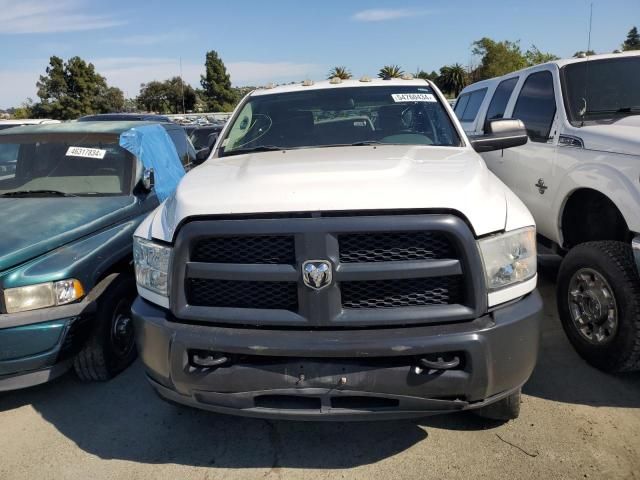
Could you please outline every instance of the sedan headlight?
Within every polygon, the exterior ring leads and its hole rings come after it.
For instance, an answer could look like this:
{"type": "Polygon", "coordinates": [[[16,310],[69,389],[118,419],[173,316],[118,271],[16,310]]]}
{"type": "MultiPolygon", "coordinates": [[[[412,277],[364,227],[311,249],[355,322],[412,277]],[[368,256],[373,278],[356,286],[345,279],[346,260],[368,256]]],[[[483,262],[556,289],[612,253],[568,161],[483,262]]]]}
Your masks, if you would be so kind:
{"type": "Polygon", "coordinates": [[[8,289],[4,290],[4,301],[7,313],[15,313],[62,305],[64,305],[78,300],[84,296],[84,289],[80,281],[73,279],[43,283],[8,289]]]}
{"type": "Polygon", "coordinates": [[[527,280],[535,276],[537,269],[536,244],[536,231],[534,227],[529,227],[497,235],[478,241],[483,260],[488,291],[495,291],[527,280]]]}
{"type": "Polygon", "coordinates": [[[140,287],[150,290],[163,296],[168,296],[168,277],[172,248],[160,244],[137,237],[134,237],[133,247],[136,281],[140,287]]]}

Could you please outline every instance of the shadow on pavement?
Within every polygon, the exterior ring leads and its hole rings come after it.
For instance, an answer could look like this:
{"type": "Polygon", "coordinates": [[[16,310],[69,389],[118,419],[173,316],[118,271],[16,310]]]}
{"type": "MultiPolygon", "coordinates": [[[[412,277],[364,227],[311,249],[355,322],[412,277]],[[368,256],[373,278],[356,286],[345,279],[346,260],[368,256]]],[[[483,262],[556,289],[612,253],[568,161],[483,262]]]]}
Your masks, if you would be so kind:
{"type": "MultiPolygon", "coordinates": [[[[99,384],[80,384],[72,374],[47,385],[0,395],[0,411],[8,411],[29,404],[47,421],[86,452],[103,459],[119,459],[145,463],[240,468],[307,468],[326,469],[349,468],[373,463],[400,453],[427,438],[427,429],[480,430],[500,426],[469,414],[456,414],[427,418],[416,421],[395,421],[360,423],[328,423],[276,422],[217,415],[207,412],[170,405],[158,399],[147,384],[140,364],[136,363],[132,368],[111,382],[99,384]]],[[[526,394],[555,401],[589,405],[637,408],[640,404],[640,374],[617,376],[606,375],[590,367],[577,356],[566,339],[555,312],[554,274],[542,271],[540,289],[546,301],[541,350],[538,366],[524,390],[526,394]]]]}

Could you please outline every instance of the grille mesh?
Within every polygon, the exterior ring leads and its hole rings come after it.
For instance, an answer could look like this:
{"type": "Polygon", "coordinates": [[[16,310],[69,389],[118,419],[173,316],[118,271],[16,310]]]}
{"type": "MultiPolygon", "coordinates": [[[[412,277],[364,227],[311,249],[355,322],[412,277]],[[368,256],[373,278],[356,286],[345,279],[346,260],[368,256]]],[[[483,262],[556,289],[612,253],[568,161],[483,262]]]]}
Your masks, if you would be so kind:
{"type": "Polygon", "coordinates": [[[196,243],[191,254],[192,261],[199,262],[218,263],[253,264],[295,264],[295,249],[293,236],[230,236],[228,237],[214,237],[201,240],[196,243]]]}
{"type": "Polygon", "coordinates": [[[348,309],[375,308],[389,308],[419,306],[444,305],[462,303],[462,276],[457,276],[446,277],[392,280],[341,282],[342,306],[348,309]]]}
{"type": "Polygon", "coordinates": [[[296,282],[265,282],[217,280],[190,278],[187,282],[187,300],[190,305],[212,307],[278,309],[297,311],[298,307],[297,286],[296,282]]]}
{"type": "Polygon", "coordinates": [[[451,242],[444,234],[433,232],[395,232],[391,233],[343,234],[338,236],[340,255],[340,262],[345,263],[355,263],[378,262],[419,260],[455,258],[455,250],[451,242]]]}

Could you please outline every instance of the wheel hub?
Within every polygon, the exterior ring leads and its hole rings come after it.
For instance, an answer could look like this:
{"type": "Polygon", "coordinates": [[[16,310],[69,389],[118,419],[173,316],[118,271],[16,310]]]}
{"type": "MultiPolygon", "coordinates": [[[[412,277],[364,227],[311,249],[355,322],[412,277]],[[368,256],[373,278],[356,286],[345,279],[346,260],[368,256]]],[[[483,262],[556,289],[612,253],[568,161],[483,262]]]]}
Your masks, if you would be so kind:
{"type": "Polygon", "coordinates": [[[133,323],[130,315],[118,311],[114,316],[112,324],[112,342],[114,347],[118,354],[123,356],[127,355],[132,348],[134,343],[133,334],[133,323]]]}
{"type": "Polygon", "coordinates": [[[587,268],[583,268],[574,273],[569,283],[569,304],[571,316],[575,327],[582,337],[589,342],[595,344],[605,344],[613,338],[618,328],[618,311],[613,291],[605,278],[595,270],[587,268]]]}

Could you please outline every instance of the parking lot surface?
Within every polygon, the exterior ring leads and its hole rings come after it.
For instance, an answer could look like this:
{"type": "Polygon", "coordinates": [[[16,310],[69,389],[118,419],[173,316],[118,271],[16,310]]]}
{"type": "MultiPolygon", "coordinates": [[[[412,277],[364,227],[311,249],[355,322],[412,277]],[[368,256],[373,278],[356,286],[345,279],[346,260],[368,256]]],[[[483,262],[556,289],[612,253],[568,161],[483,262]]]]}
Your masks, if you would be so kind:
{"type": "Polygon", "coordinates": [[[640,478],[640,373],[611,377],[589,367],[573,351],[565,337],[555,312],[553,270],[542,276],[539,286],[545,300],[545,314],[539,364],[525,388],[520,419],[504,424],[487,421],[466,413],[407,421],[364,423],[309,423],[268,421],[228,417],[167,404],[158,399],[147,384],[139,363],[113,381],[100,384],[82,384],[70,374],[53,383],[22,391],[0,394],[0,479],[66,478],[71,479],[241,479],[264,478],[318,479],[447,478],[476,479],[515,478],[574,479],[597,478],[640,478]]]}

